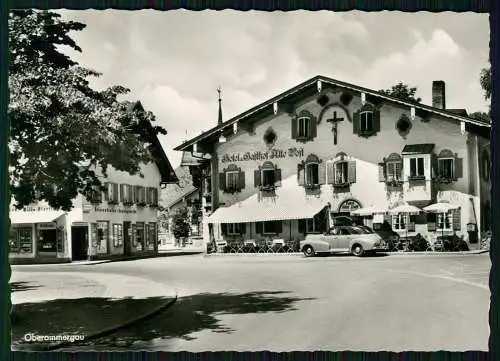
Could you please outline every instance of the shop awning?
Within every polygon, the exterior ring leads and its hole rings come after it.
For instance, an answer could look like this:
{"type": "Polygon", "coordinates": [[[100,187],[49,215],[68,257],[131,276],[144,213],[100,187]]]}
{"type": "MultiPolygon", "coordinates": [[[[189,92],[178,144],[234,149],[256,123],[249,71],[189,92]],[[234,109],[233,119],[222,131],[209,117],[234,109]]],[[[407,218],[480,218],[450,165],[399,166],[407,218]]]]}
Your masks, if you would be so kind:
{"type": "Polygon", "coordinates": [[[11,224],[22,224],[45,223],[54,222],[58,218],[67,213],[63,211],[13,211],[9,213],[11,224]]]}
{"type": "Polygon", "coordinates": [[[289,220],[296,219],[305,219],[312,218],[322,210],[327,204],[319,198],[305,196],[302,188],[293,185],[287,189],[285,183],[283,188],[279,187],[276,191],[276,197],[259,197],[258,193],[241,202],[227,207],[220,207],[211,215],[205,218],[203,222],[210,223],[246,223],[264,221],[289,220]]]}

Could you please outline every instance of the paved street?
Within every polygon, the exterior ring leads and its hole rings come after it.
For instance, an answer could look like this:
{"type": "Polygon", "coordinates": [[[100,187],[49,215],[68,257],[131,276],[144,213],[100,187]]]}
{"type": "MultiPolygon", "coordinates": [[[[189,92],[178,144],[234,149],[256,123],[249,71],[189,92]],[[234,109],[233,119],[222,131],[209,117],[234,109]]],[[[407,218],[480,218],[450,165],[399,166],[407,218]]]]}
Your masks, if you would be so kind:
{"type": "MultiPolygon", "coordinates": [[[[488,254],[460,256],[394,256],[366,258],[341,256],[306,259],[300,256],[207,256],[198,255],[150,259],[94,265],[53,265],[12,267],[17,280],[23,278],[22,272],[90,272],[127,275],[161,283],[176,290],[179,298],[174,306],[151,319],[103,338],[100,345],[83,346],[77,349],[118,350],[126,348],[169,351],[254,350],[288,351],[293,350],[361,350],[368,351],[387,350],[394,351],[409,350],[424,351],[447,350],[459,351],[472,350],[487,350],[489,330],[488,321],[489,297],[488,278],[490,263],[488,254]]],[[[130,290],[140,296],[140,289],[130,290]]]]}

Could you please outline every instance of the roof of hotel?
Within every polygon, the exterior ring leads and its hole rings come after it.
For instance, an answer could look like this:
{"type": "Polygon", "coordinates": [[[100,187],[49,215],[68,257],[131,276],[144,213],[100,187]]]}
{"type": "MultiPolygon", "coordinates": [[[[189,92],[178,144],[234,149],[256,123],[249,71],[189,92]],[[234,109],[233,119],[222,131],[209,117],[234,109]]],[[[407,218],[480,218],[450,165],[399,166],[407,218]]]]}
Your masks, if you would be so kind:
{"type": "Polygon", "coordinates": [[[415,102],[400,99],[377,91],[323,76],[318,75],[266,101],[216,126],[189,140],[188,140],[173,149],[178,151],[191,150],[195,143],[213,136],[218,136],[223,131],[237,122],[243,122],[259,113],[272,112],[274,102],[285,102],[298,95],[316,90],[316,83],[321,82],[323,88],[333,88],[337,87],[365,94],[370,97],[374,98],[383,99],[391,102],[410,107],[414,107],[417,111],[436,114],[451,119],[464,122],[478,127],[491,128],[491,124],[483,120],[471,118],[461,110],[451,109],[452,110],[441,109],[415,102]]]}

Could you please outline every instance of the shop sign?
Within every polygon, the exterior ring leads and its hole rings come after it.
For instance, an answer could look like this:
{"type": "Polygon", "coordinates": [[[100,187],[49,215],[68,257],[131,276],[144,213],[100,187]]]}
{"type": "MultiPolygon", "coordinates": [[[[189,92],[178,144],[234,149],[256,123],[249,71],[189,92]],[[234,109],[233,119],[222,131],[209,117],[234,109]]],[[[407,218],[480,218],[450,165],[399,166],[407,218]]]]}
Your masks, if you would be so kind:
{"type": "Polygon", "coordinates": [[[56,228],[56,224],[54,223],[39,223],[38,225],[39,229],[54,229],[56,228]]]}
{"type": "Polygon", "coordinates": [[[26,212],[45,211],[54,211],[54,209],[50,207],[34,206],[28,206],[21,209],[17,209],[14,207],[10,207],[10,211],[13,212],[17,212],[22,211],[26,212]]]}
{"type": "Polygon", "coordinates": [[[128,214],[137,213],[137,210],[133,209],[116,208],[112,208],[98,207],[97,206],[93,208],[95,212],[108,213],[115,213],[128,214]]]}
{"type": "Polygon", "coordinates": [[[267,151],[241,152],[224,154],[221,158],[222,163],[234,162],[249,161],[259,161],[276,159],[295,158],[304,157],[304,148],[289,148],[288,150],[274,149],[267,151]]]}

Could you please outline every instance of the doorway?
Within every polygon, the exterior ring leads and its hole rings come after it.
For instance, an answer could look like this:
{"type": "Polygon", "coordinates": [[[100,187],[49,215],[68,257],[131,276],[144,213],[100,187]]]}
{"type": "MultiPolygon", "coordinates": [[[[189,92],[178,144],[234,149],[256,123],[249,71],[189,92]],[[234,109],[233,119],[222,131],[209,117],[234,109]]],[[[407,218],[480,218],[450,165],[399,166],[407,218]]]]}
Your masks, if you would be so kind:
{"type": "Polygon", "coordinates": [[[39,256],[44,257],[57,257],[57,234],[56,229],[43,229],[39,230],[38,249],[39,256]]]}
{"type": "Polygon", "coordinates": [[[84,260],[88,259],[88,226],[72,226],[71,230],[72,246],[72,261],[84,260]]]}
{"type": "Polygon", "coordinates": [[[123,230],[124,250],[124,255],[126,256],[131,255],[131,240],[132,236],[131,231],[131,222],[127,221],[123,221],[123,230]]]}

